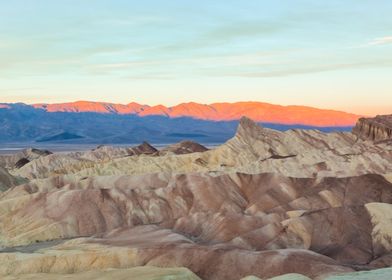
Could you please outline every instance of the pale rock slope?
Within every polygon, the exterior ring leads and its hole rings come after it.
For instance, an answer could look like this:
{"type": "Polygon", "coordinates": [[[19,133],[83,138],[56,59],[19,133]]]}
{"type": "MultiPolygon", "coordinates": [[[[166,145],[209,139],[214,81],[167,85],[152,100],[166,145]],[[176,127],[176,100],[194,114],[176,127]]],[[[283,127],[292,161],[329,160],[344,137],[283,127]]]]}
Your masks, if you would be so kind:
{"type": "MultiPolygon", "coordinates": [[[[341,274],[337,275],[330,276],[325,278],[325,280],[375,280],[373,279],[382,280],[388,280],[392,279],[392,268],[386,268],[382,269],[377,269],[369,271],[362,271],[358,272],[341,274]]],[[[287,274],[279,276],[268,279],[269,280],[310,280],[307,277],[299,274],[287,274]]],[[[250,278],[244,278],[240,280],[258,280],[261,278],[254,278],[248,277],[250,278]]]]}
{"type": "Polygon", "coordinates": [[[198,145],[179,144],[169,147],[161,153],[146,143],[136,148],[100,147],[93,151],[41,156],[20,167],[11,170],[12,174],[29,180],[0,194],[0,276],[5,277],[49,277],[54,274],[94,277],[90,275],[122,275],[123,271],[141,266],[171,268],[186,267],[201,279],[218,280],[237,280],[249,276],[265,279],[286,274],[317,279],[363,270],[388,267],[392,265],[392,205],[392,149],[388,142],[377,143],[359,138],[353,133],[322,133],[318,131],[295,130],[280,132],[260,127],[249,119],[243,118],[236,134],[230,141],[215,149],[198,151],[198,145]]]}
{"type": "Polygon", "coordinates": [[[381,280],[388,280],[392,279],[392,268],[385,268],[383,269],[377,269],[369,271],[363,271],[357,272],[338,275],[335,275],[327,277],[326,280],[374,280],[372,279],[381,280]]]}
{"type": "Polygon", "coordinates": [[[189,270],[184,268],[160,268],[148,266],[138,267],[126,269],[112,269],[89,271],[69,274],[47,273],[27,274],[15,276],[7,276],[1,279],[6,280],[63,280],[67,279],[80,280],[106,280],[108,279],[125,280],[133,279],[142,280],[200,280],[201,279],[189,270]]]}
{"type": "Polygon", "coordinates": [[[103,146],[99,146],[95,149],[91,151],[70,153],[69,156],[76,158],[85,159],[97,162],[108,161],[112,160],[116,158],[135,156],[142,155],[140,154],[152,155],[157,154],[158,150],[146,142],[144,142],[138,146],[127,148],[129,147],[119,147],[103,146]]]}
{"type": "Polygon", "coordinates": [[[176,172],[180,173],[195,172],[240,172],[256,174],[266,172],[271,172],[293,177],[336,177],[355,176],[370,173],[383,174],[392,173],[392,146],[387,143],[376,144],[370,141],[361,140],[352,133],[325,133],[315,130],[290,130],[286,132],[281,132],[261,127],[247,118],[242,118],[236,135],[231,140],[215,149],[206,152],[177,155],[170,153],[164,156],[156,157],[149,156],[131,157],[123,157],[105,162],[92,160],[85,156],[76,157],[71,155],[51,155],[32,162],[15,171],[14,174],[27,178],[43,178],[61,174],[74,174],[81,177],[99,175],[106,175],[137,174],[163,172],[176,172]]]}
{"type": "Polygon", "coordinates": [[[119,229],[94,238],[84,238],[74,239],[53,247],[40,249],[30,253],[0,253],[1,264],[0,269],[0,275],[18,275],[32,273],[72,273],[90,270],[114,268],[126,268],[138,266],[179,267],[186,267],[203,279],[239,279],[251,274],[264,278],[293,272],[302,273],[311,277],[352,271],[350,268],[339,266],[334,260],[307,250],[285,250],[251,251],[229,246],[217,244],[199,244],[171,230],[161,229],[157,226],[136,226],[129,229],[119,229]]]}

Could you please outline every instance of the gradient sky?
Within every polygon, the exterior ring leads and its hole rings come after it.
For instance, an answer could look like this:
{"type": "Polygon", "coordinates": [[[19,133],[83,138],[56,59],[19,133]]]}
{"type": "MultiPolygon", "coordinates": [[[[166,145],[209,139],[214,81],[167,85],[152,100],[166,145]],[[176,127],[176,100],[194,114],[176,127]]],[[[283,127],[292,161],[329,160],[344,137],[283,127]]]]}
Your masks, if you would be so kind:
{"type": "Polygon", "coordinates": [[[261,101],[285,105],[296,104],[337,109],[367,115],[392,112],[392,0],[282,1],[247,1],[213,0],[198,1],[62,0],[13,0],[0,2],[0,102],[48,103],[81,100],[88,100],[127,103],[134,101],[139,103],[172,105],[183,102],[194,101],[202,103],[244,101],[261,101]]]}

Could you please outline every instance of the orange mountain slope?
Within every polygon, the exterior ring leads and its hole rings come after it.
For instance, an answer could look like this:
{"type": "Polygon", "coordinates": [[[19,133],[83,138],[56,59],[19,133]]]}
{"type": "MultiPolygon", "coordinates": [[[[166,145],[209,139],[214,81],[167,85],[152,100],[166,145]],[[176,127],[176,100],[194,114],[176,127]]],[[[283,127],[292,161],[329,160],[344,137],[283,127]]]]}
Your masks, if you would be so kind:
{"type": "Polygon", "coordinates": [[[340,111],[321,109],[303,106],[284,106],[258,102],[217,103],[209,104],[201,104],[192,102],[188,103],[183,103],[172,107],[168,107],[161,105],[153,106],[143,105],[136,103],[130,103],[126,105],[100,102],[78,101],[77,102],[54,104],[34,104],[33,107],[43,109],[49,112],[90,112],[103,113],[126,114],[133,114],[141,116],[148,116],[157,115],[166,116],[171,118],[182,117],[190,117],[205,120],[222,121],[237,120],[244,116],[251,118],[256,121],[263,122],[285,124],[298,124],[316,126],[353,126],[361,116],[340,111]]]}

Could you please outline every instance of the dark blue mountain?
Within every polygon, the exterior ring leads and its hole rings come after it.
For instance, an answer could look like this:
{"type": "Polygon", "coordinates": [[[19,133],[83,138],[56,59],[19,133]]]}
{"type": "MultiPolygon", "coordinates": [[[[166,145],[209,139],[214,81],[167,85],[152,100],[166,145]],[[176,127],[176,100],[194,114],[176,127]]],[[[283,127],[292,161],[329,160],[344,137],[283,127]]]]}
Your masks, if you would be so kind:
{"type": "MultiPolygon", "coordinates": [[[[232,137],[235,133],[239,121],[209,121],[183,117],[179,118],[170,118],[163,116],[150,116],[142,117],[135,115],[103,114],[99,113],[48,112],[23,104],[7,104],[9,108],[0,108],[0,142],[30,142],[39,141],[54,142],[106,144],[135,143],[143,141],[148,141],[152,143],[170,143],[180,141],[185,139],[192,140],[202,143],[221,143],[232,137]]],[[[352,127],[315,127],[299,125],[288,125],[263,123],[262,126],[283,131],[294,128],[311,129],[317,129],[328,132],[333,131],[349,131],[352,127]]]]}

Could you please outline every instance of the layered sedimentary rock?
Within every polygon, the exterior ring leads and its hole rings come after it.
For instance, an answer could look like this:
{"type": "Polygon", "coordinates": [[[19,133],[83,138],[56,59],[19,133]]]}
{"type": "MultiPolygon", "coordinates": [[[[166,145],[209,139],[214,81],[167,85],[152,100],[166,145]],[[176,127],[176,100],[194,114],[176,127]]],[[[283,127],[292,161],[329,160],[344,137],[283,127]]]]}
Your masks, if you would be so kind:
{"type": "Polygon", "coordinates": [[[222,146],[207,151],[192,143],[180,143],[159,151],[146,143],[136,148],[100,147],[93,151],[42,156],[12,170],[13,176],[21,176],[30,180],[0,194],[0,275],[10,277],[39,273],[55,273],[93,276],[89,270],[101,270],[104,275],[121,275],[122,270],[140,266],[167,267],[185,267],[202,279],[239,279],[250,276],[265,279],[285,274],[296,273],[296,277],[323,278],[338,274],[390,266],[392,262],[392,184],[392,147],[386,142],[376,143],[360,139],[352,133],[322,133],[318,131],[293,130],[281,132],[261,127],[244,117],[235,136],[222,146]]]}
{"type": "Polygon", "coordinates": [[[83,159],[92,161],[96,162],[109,161],[118,158],[128,157],[132,156],[143,155],[141,154],[148,155],[154,155],[159,151],[147,142],[143,142],[143,143],[137,146],[131,147],[115,147],[102,145],[91,151],[70,153],[69,156],[76,159],[83,159]]]}
{"type": "Polygon", "coordinates": [[[206,147],[198,143],[191,141],[182,141],[182,142],[172,145],[170,145],[166,147],[159,151],[159,155],[176,154],[186,154],[200,152],[204,152],[208,150],[206,147]]]}
{"type": "Polygon", "coordinates": [[[75,154],[62,155],[56,154],[41,158],[30,163],[15,171],[15,174],[28,178],[43,178],[61,174],[73,174],[80,177],[99,175],[112,175],[153,173],[162,172],[178,172],[182,173],[193,172],[231,172],[256,173],[271,172],[293,177],[340,177],[355,176],[368,173],[383,174],[392,173],[392,146],[387,143],[374,144],[373,142],[358,140],[354,134],[341,132],[331,133],[325,133],[315,130],[290,130],[286,132],[281,132],[261,127],[249,119],[243,117],[236,135],[226,143],[210,151],[178,155],[169,154],[157,157],[145,155],[137,157],[130,156],[114,158],[103,162],[96,160],[90,156],[75,154]]]}
{"type": "Polygon", "coordinates": [[[69,241],[55,247],[30,254],[4,253],[0,255],[3,266],[0,267],[0,275],[6,275],[10,273],[6,269],[12,267],[12,273],[24,274],[33,272],[31,270],[48,273],[67,273],[110,268],[124,268],[132,266],[157,266],[174,267],[185,266],[203,279],[240,279],[247,276],[250,271],[262,278],[268,278],[277,275],[295,272],[301,272],[312,277],[331,274],[351,272],[351,269],[340,266],[332,259],[304,250],[279,250],[254,252],[232,248],[226,248],[212,245],[206,246],[195,244],[173,234],[162,241],[155,238],[164,236],[160,232],[152,234],[144,230],[135,233],[145,235],[137,238],[128,236],[136,232],[128,232],[127,236],[129,240],[122,238],[118,241],[106,239],[104,244],[99,240],[92,239],[88,240],[80,239],[69,241]],[[149,241],[153,241],[151,245],[149,241]]]}
{"type": "Polygon", "coordinates": [[[22,178],[15,177],[10,174],[5,168],[0,167],[0,193],[7,190],[11,187],[15,186],[22,183],[26,181],[22,178]]]}
{"type": "Polygon", "coordinates": [[[385,242],[389,237],[387,229],[379,235],[374,234],[375,228],[379,226],[381,219],[374,218],[375,210],[370,205],[375,202],[388,205],[392,202],[392,184],[381,176],[370,175],[348,178],[301,179],[297,178],[289,178],[274,174],[266,174],[250,175],[239,173],[216,176],[195,173],[186,175],[152,174],[151,175],[111,177],[96,177],[78,180],[61,177],[43,180],[37,180],[14,188],[3,195],[0,205],[3,219],[0,223],[1,235],[0,244],[4,247],[28,244],[39,241],[86,236],[93,236],[121,228],[130,228],[141,225],[157,224],[165,228],[170,228],[199,243],[206,244],[224,244],[248,250],[286,249],[291,248],[309,249],[346,263],[363,265],[388,252],[391,248],[385,242]]]}
{"type": "Polygon", "coordinates": [[[383,116],[377,116],[374,118],[360,118],[357,123],[353,130],[353,133],[362,139],[376,141],[392,140],[392,115],[385,115],[383,116]]]}
{"type": "Polygon", "coordinates": [[[28,148],[30,149],[25,149],[15,154],[9,155],[1,155],[0,158],[0,166],[8,169],[19,168],[23,166],[29,162],[36,159],[52,154],[50,151],[37,149],[33,148],[28,148]]]}

